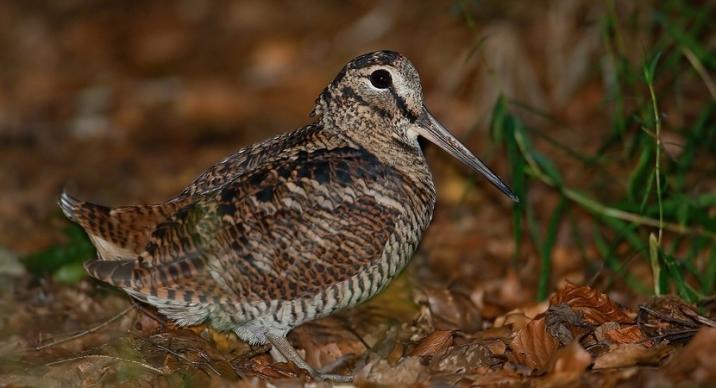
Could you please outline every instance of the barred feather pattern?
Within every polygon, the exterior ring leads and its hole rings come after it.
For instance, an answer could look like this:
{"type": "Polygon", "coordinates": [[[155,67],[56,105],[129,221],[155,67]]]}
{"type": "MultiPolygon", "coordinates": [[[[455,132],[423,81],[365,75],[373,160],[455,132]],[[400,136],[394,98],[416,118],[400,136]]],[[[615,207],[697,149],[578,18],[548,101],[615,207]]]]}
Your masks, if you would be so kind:
{"type": "Polygon", "coordinates": [[[321,94],[314,110],[315,122],[297,130],[245,148],[206,170],[178,195],[162,204],[111,208],[85,202],[63,193],[59,205],[67,217],[84,227],[98,250],[98,258],[84,265],[91,276],[125,290],[129,295],[157,307],[159,311],[182,326],[208,321],[220,330],[231,330],[250,343],[265,343],[267,333],[283,336],[297,325],[361,303],[381,291],[407,265],[431,219],[436,196],[433,180],[415,135],[408,130],[422,107],[422,93],[416,71],[408,60],[396,53],[380,52],[355,58],[321,94]],[[390,66],[402,75],[404,94],[393,90],[379,99],[364,95],[366,78],[376,67],[390,66]]]}

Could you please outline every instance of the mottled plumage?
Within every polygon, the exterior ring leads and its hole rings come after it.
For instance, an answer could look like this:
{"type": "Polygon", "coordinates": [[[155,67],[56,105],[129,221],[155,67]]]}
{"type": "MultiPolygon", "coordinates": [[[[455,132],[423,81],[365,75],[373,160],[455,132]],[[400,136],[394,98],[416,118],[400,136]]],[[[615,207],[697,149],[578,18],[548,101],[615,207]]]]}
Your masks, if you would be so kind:
{"type": "MultiPolygon", "coordinates": [[[[97,248],[98,258],[85,264],[89,275],[125,290],[134,297],[157,307],[160,312],[184,326],[207,321],[220,330],[232,330],[241,338],[252,343],[271,342],[282,355],[315,374],[284,339],[293,326],[363,302],[380,291],[404,268],[432,217],[436,196],[433,180],[416,138],[423,135],[485,175],[510,196],[510,190],[440,126],[424,108],[419,78],[412,64],[398,53],[383,51],[363,55],[351,61],[319,96],[312,114],[317,120],[310,125],[241,150],[208,169],[176,197],[162,204],[110,208],[81,201],[63,193],[59,204],[66,216],[84,228],[97,248]]],[[[342,376],[321,376],[337,380],[350,379],[342,376]]]]}

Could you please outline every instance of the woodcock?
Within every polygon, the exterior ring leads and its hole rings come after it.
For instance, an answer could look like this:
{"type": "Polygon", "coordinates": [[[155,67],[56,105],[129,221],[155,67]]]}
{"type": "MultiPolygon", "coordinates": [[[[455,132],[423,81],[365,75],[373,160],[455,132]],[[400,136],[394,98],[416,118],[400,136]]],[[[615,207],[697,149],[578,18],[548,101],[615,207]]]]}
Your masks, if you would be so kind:
{"type": "Polygon", "coordinates": [[[418,142],[418,136],[424,137],[481,174],[513,200],[518,200],[509,188],[431,115],[424,105],[419,75],[411,62],[397,52],[381,51],[358,56],[347,64],[317,98],[312,114],[314,122],[304,127],[245,148],[206,170],[178,195],[162,204],[116,207],[112,208],[85,202],[63,193],[58,203],[66,216],[84,228],[97,249],[97,259],[84,264],[89,275],[122,289],[135,298],[157,307],[159,311],[182,326],[207,322],[220,330],[235,332],[242,339],[253,344],[272,343],[272,356],[282,356],[319,378],[350,382],[351,376],[319,374],[306,363],[286,339],[287,332],[298,325],[365,301],[380,292],[406,266],[430,221],[436,199],[435,185],[418,142]]]}

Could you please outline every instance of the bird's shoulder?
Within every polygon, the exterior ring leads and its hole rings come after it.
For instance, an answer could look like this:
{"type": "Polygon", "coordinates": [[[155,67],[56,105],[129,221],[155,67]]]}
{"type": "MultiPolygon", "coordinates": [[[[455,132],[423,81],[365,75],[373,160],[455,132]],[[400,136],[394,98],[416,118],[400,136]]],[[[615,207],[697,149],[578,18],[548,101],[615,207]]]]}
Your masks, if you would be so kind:
{"type": "Polygon", "coordinates": [[[316,142],[320,143],[326,136],[323,126],[319,123],[312,123],[301,128],[279,135],[258,143],[242,148],[206,169],[198,176],[177,196],[172,200],[177,201],[189,197],[211,192],[232,181],[237,177],[249,173],[253,170],[261,169],[263,165],[282,159],[302,145],[310,144],[316,142]]]}

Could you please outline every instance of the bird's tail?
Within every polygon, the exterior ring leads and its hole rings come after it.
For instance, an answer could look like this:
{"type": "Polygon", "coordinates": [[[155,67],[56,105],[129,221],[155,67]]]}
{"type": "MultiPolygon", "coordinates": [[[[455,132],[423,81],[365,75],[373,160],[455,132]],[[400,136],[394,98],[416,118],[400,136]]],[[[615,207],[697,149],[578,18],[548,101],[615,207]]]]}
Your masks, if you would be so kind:
{"type": "Polygon", "coordinates": [[[109,214],[110,209],[107,207],[80,200],[72,196],[65,191],[61,195],[58,201],[59,207],[67,218],[83,226],[91,220],[89,219],[100,217],[109,214]]]}
{"type": "Polygon", "coordinates": [[[102,259],[107,260],[119,260],[135,256],[143,251],[156,225],[165,220],[170,213],[176,208],[177,204],[171,202],[159,205],[124,206],[112,208],[80,200],[63,191],[58,201],[59,206],[66,217],[84,228],[98,250],[102,259]]]}

